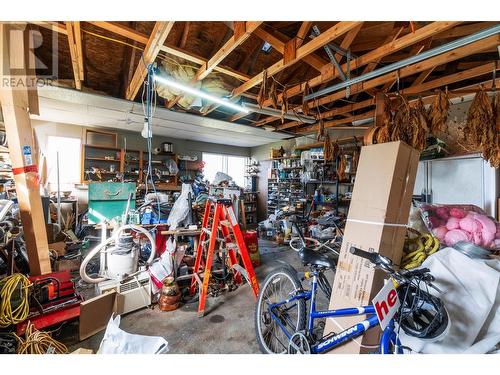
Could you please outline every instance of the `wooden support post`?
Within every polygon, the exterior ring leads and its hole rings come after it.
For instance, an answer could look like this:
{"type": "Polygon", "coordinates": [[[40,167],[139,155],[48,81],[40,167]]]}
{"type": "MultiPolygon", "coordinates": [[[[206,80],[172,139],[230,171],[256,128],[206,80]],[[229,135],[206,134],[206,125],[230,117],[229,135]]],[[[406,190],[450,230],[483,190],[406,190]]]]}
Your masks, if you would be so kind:
{"type": "MultiPolygon", "coordinates": [[[[2,64],[0,74],[0,101],[2,109],[13,169],[14,178],[28,256],[31,275],[39,275],[51,272],[47,235],[40,193],[39,178],[35,162],[33,133],[29,116],[31,107],[27,88],[31,82],[26,74],[26,64],[16,64],[16,69],[12,68],[7,62],[26,62],[25,55],[27,45],[25,37],[11,39],[10,31],[16,26],[12,25],[0,24],[0,60],[2,64]],[[25,66],[19,70],[18,66],[25,66]]],[[[36,93],[36,84],[31,84],[31,99],[36,93]]]]}

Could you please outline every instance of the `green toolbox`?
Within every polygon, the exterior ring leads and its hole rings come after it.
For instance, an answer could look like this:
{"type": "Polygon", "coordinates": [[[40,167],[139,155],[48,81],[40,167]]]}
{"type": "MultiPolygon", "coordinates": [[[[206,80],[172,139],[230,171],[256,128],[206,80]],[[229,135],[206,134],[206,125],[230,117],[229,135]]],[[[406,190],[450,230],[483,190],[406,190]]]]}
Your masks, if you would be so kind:
{"type": "Polygon", "coordinates": [[[89,184],[88,220],[89,224],[96,224],[106,220],[110,220],[118,215],[120,218],[126,209],[128,198],[131,192],[133,194],[130,204],[130,209],[135,209],[135,199],[136,183],[131,183],[97,182],[89,184]]]}

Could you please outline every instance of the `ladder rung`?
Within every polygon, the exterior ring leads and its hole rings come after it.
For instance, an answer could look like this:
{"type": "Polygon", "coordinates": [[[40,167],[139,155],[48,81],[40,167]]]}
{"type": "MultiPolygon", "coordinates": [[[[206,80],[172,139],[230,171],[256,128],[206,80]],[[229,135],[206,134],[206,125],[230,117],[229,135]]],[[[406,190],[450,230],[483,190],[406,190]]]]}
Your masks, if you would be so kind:
{"type": "Polygon", "coordinates": [[[209,236],[211,236],[211,232],[210,230],[206,228],[202,228],[203,232],[204,232],[209,236]]]}
{"type": "Polygon", "coordinates": [[[234,264],[232,267],[232,268],[240,273],[247,281],[250,285],[250,279],[249,279],[247,271],[242,267],[238,264],[234,264]]]}
{"type": "Polygon", "coordinates": [[[229,249],[231,249],[238,250],[238,246],[234,243],[229,243],[225,246],[229,249]]]}

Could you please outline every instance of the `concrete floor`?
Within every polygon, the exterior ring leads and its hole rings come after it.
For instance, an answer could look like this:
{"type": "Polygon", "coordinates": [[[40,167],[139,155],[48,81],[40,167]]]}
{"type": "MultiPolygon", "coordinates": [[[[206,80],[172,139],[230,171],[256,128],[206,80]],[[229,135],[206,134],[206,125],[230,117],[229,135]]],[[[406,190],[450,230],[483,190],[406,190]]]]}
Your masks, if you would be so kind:
{"type": "MultiPolygon", "coordinates": [[[[249,285],[245,284],[241,286],[236,290],[214,298],[208,298],[204,318],[196,318],[197,303],[187,304],[174,311],[168,312],[162,312],[156,307],[139,310],[122,316],[120,328],[127,332],[136,334],[162,336],[168,341],[169,353],[176,353],[180,354],[195,353],[227,354],[232,353],[259,353],[254,326],[255,301],[249,285]]],[[[279,267],[278,260],[284,261],[292,265],[299,271],[304,269],[296,252],[287,247],[276,245],[268,241],[260,240],[259,245],[262,265],[256,268],[257,277],[260,283],[274,268],[279,267]]],[[[97,350],[104,334],[103,331],[79,343],[74,329],[72,334],[65,329],[64,339],[60,338],[69,345],[70,351],[80,347],[97,350]]],[[[326,298],[319,293],[318,308],[325,308],[327,304],[326,298]]],[[[329,270],[327,277],[332,279],[333,273],[329,270]]]]}

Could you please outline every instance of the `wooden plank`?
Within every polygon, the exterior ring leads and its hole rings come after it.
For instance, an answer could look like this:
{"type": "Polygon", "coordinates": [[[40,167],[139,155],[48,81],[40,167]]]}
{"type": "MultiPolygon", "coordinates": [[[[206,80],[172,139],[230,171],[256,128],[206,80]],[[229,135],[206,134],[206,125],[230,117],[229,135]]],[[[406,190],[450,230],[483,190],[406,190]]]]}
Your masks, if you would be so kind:
{"type": "Polygon", "coordinates": [[[440,39],[457,38],[465,36],[476,33],[487,28],[494,26],[498,24],[498,22],[479,22],[466,25],[462,25],[446,31],[438,34],[435,37],[435,39],[440,39]]]}
{"type": "Polygon", "coordinates": [[[296,59],[297,49],[297,39],[295,38],[285,43],[285,45],[283,55],[283,61],[285,65],[290,64],[290,61],[291,62],[296,59]]]}
{"type": "MultiPolygon", "coordinates": [[[[207,62],[205,65],[200,68],[196,74],[197,80],[202,80],[220,63],[233,51],[239,46],[245,42],[250,36],[262,23],[263,22],[259,21],[254,22],[244,22],[244,31],[239,27],[238,35],[233,35],[233,38],[229,39],[207,62]]],[[[234,22],[235,30],[238,28],[235,26],[240,24],[240,22],[234,22]]]]}
{"type": "Polygon", "coordinates": [[[81,341],[86,339],[105,329],[115,309],[115,303],[117,294],[115,290],[112,290],[82,302],[80,306],[79,327],[79,340],[81,341]]]}
{"type": "Polygon", "coordinates": [[[180,42],[179,43],[179,47],[184,49],[187,42],[187,38],[189,33],[190,24],[190,21],[186,21],[184,27],[180,42]]]}
{"type": "Polygon", "coordinates": [[[299,48],[306,40],[308,36],[310,28],[312,27],[313,23],[312,21],[303,21],[296,36],[297,41],[296,44],[296,48],[299,48]]]}
{"type": "Polygon", "coordinates": [[[82,41],[81,32],[80,21],[74,21],[73,24],[74,37],[76,46],[76,49],[78,60],[79,75],[80,81],[84,81],[84,71],[83,54],[82,41]]]}
{"type": "MultiPolygon", "coordinates": [[[[31,275],[39,275],[51,272],[48,243],[42,204],[40,194],[40,187],[37,167],[33,160],[35,156],[32,151],[35,146],[30,118],[28,93],[26,89],[28,85],[26,73],[22,73],[17,68],[15,73],[11,71],[9,64],[3,64],[2,77],[8,79],[12,78],[17,82],[24,82],[23,86],[12,87],[7,85],[0,85],[0,100],[9,148],[10,156],[14,173],[14,179],[28,257],[31,275]]],[[[1,61],[24,61],[25,50],[29,47],[24,44],[26,40],[25,34],[20,40],[11,38],[9,30],[16,25],[0,23],[0,36],[3,47],[0,51],[1,61]]]]}
{"type": "MultiPolygon", "coordinates": [[[[261,27],[254,32],[254,34],[264,41],[268,43],[281,54],[283,55],[285,51],[285,43],[288,42],[288,37],[279,33],[275,31],[274,34],[267,31],[261,27]]],[[[324,60],[315,54],[311,54],[303,58],[303,61],[315,69],[320,72],[323,66],[329,63],[325,60],[324,60]]],[[[299,39],[297,39],[298,44],[299,39]]]]}
{"type": "Polygon", "coordinates": [[[73,72],[74,76],[75,86],[76,89],[81,90],[81,84],[82,78],[80,74],[83,70],[83,67],[81,70],[79,64],[80,60],[77,49],[75,32],[73,22],[66,22],[66,27],[68,40],[73,72]]]}
{"type": "MultiPolygon", "coordinates": [[[[348,124],[353,122],[367,119],[375,117],[375,109],[360,115],[352,115],[348,117],[341,119],[324,122],[324,128],[334,128],[340,125],[348,124]]],[[[309,133],[317,131],[318,125],[313,125],[298,130],[298,133],[302,134],[305,133],[309,133]]],[[[352,127],[353,130],[357,127],[352,127]]]]}
{"type": "Polygon", "coordinates": [[[133,100],[137,94],[147,74],[147,69],[148,65],[154,62],[173,26],[174,22],[172,21],[165,22],[161,21],[157,21],[150,36],[143,53],[143,57],[140,61],[137,67],[130,83],[126,91],[126,99],[133,100]]]}

